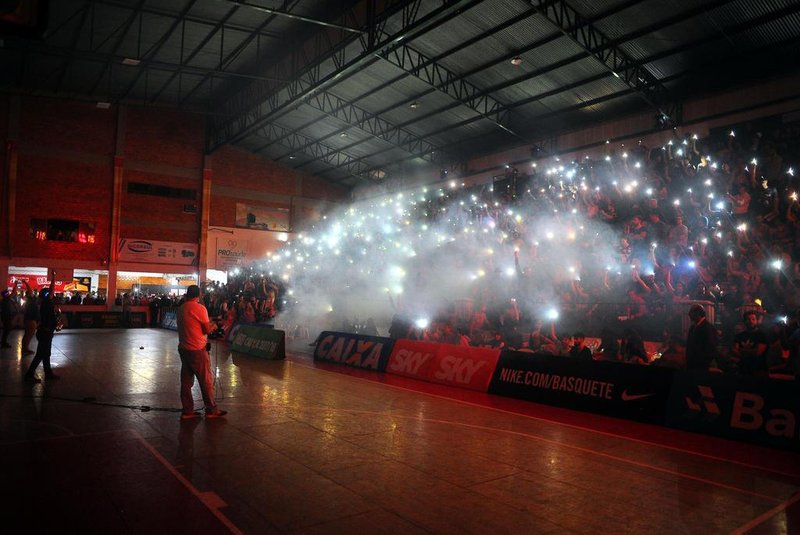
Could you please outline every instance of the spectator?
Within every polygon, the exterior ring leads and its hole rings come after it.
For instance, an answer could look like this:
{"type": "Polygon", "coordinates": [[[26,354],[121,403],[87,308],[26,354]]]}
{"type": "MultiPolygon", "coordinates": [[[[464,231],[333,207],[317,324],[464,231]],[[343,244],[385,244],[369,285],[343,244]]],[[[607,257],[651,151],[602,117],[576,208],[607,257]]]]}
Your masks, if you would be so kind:
{"type": "Polygon", "coordinates": [[[574,343],[570,350],[570,357],[586,360],[592,360],[592,353],[590,348],[586,346],[586,338],[583,332],[576,332],[573,337],[574,339],[574,343]]]}
{"type": "Polygon", "coordinates": [[[731,353],[732,359],[738,366],[739,373],[746,375],[758,375],[763,376],[767,375],[766,353],[769,345],[767,337],[759,328],[759,320],[755,311],[747,311],[743,315],[744,330],[735,336],[731,353]]]}
{"type": "Polygon", "coordinates": [[[692,304],[689,310],[689,316],[691,323],[687,336],[686,349],[686,356],[687,370],[694,371],[708,370],[717,356],[717,336],[716,329],[706,319],[706,312],[703,306],[698,304],[692,304]]]}

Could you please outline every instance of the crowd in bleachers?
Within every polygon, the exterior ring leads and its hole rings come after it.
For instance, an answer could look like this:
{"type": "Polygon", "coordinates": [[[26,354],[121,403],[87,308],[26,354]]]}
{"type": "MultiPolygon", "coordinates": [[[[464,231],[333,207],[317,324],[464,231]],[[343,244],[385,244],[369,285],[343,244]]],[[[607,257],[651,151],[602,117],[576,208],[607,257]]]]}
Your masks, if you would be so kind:
{"type": "Polygon", "coordinates": [[[598,158],[536,166],[528,175],[511,168],[504,180],[496,180],[493,188],[469,188],[418,207],[416,217],[432,220],[446,216],[456,227],[470,220],[490,219],[505,243],[515,246],[516,278],[504,285],[494,256],[484,262],[486,275],[470,288],[470,313],[466,315],[455,300],[445,304],[428,326],[420,327],[402,309],[395,315],[389,332],[390,336],[518,349],[564,355],[584,353],[585,332],[593,339],[589,349],[595,358],[681,367],[687,323],[684,318],[691,302],[705,303],[720,335],[720,356],[714,364],[725,371],[739,371],[735,337],[746,330],[744,315],[752,310],[767,341],[762,355],[766,369],[796,373],[800,339],[797,312],[800,301],[800,207],[793,165],[798,161],[799,125],[743,126],[702,137],[674,130],[662,146],[618,148],[598,158]],[[548,214],[552,224],[563,230],[561,240],[539,238],[541,223],[520,222],[519,214],[548,214]],[[555,266],[554,255],[563,240],[570,240],[581,253],[573,267],[555,266]],[[659,342],[656,348],[646,351],[642,340],[659,342]],[[544,306],[553,303],[553,293],[558,304],[551,313],[544,306]],[[465,205],[457,201],[470,197],[474,201],[465,205]],[[586,229],[587,222],[606,223],[586,229]],[[606,244],[614,244],[611,256],[606,244]]]}

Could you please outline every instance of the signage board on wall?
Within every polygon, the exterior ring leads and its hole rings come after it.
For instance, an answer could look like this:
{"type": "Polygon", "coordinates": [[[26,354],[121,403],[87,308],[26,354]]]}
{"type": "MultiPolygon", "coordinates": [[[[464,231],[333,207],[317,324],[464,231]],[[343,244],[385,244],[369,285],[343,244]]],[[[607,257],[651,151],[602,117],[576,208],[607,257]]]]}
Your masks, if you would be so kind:
{"type": "Polygon", "coordinates": [[[230,236],[216,237],[215,259],[214,264],[216,270],[227,271],[237,267],[242,267],[248,264],[248,241],[230,236]]]}
{"type": "Polygon", "coordinates": [[[117,247],[119,260],[125,262],[137,262],[192,265],[197,264],[198,250],[198,245],[191,243],[182,243],[140,239],[127,238],[120,239],[117,247]]]}
{"type": "Polygon", "coordinates": [[[230,271],[236,268],[244,268],[256,261],[265,259],[269,253],[276,251],[283,247],[288,236],[275,232],[266,232],[250,229],[231,227],[213,227],[208,228],[208,246],[206,250],[207,267],[222,271],[230,271]]]}
{"type": "Polygon", "coordinates": [[[256,206],[240,203],[236,203],[236,227],[243,228],[284,232],[289,232],[290,228],[290,212],[289,208],[256,206]]]}
{"type": "MultiPolygon", "coordinates": [[[[21,275],[9,274],[6,288],[11,289],[16,288],[21,291],[25,291],[29,285],[31,290],[39,290],[50,286],[50,280],[47,276],[25,275],[21,275]]],[[[62,275],[59,273],[54,285],[54,293],[72,292],[88,292],[91,288],[91,277],[75,277],[69,278],[69,274],[73,270],[66,270],[67,277],[61,280],[62,275]]]]}

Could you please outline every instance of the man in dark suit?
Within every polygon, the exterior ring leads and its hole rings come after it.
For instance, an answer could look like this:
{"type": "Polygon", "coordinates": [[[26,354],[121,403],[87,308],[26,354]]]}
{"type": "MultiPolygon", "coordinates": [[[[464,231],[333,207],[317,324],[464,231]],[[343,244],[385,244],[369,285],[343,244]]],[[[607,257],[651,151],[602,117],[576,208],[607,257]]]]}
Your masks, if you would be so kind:
{"type": "Polygon", "coordinates": [[[717,335],[716,328],[707,321],[705,309],[700,304],[692,304],[688,313],[692,323],[688,332],[686,346],[686,361],[688,370],[708,370],[712,361],[717,357],[717,335]]]}

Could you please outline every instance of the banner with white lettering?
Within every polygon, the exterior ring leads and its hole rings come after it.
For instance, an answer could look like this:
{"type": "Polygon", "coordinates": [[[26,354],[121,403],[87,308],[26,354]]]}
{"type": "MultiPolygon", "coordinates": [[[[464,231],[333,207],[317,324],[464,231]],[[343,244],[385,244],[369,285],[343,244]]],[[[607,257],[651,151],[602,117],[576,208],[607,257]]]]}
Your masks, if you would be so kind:
{"type": "Polygon", "coordinates": [[[223,271],[228,271],[238,267],[242,267],[248,264],[248,241],[228,236],[216,238],[215,260],[214,265],[215,269],[223,271]]]}
{"type": "Polygon", "coordinates": [[[194,243],[184,243],[138,239],[127,239],[120,239],[117,245],[118,259],[124,262],[136,262],[159,263],[187,265],[196,265],[198,252],[198,245],[194,243]]]}
{"type": "Polygon", "coordinates": [[[253,325],[241,325],[232,337],[230,344],[231,351],[250,355],[265,359],[276,360],[285,358],[285,332],[281,330],[277,330],[263,326],[253,325]]]}
{"type": "Polygon", "coordinates": [[[509,351],[501,354],[489,388],[490,393],[532,401],[653,423],[663,423],[674,370],[663,368],[611,362],[591,361],[531,353],[509,351]]]}
{"type": "Polygon", "coordinates": [[[353,367],[384,372],[395,340],[382,337],[323,331],[320,336],[314,352],[314,359],[317,360],[342,364],[353,367]]]}
{"type": "Polygon", "coordinates": [[[800,414],[800,383],[796,381],[787,381],[763,378],[704,372],[677,372],[669,399],[666,425],[671,427],[770,446],[798,450],[800,446],[800,430],[797,425],[800,414]]]}
{"type": "Polygon", "coordinates": [[[396,341],[386,369],[388,373],[406,376],[421,380],[485,392],[487,391],[500,354],[500,349],[484,348],[424,342],[403,339],[396,341]]]}

